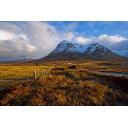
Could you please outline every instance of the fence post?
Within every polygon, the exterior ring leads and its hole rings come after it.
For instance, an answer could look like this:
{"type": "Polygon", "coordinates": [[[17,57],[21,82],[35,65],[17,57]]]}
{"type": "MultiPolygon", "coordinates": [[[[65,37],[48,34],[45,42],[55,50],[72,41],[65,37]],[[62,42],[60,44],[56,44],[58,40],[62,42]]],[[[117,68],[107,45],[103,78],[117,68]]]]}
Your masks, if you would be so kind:
{"type": "Polygon", "coordinates": [[[37,72],[35,71],[33,72],[34,78],[35,81],[37,78],[37,72]]]}

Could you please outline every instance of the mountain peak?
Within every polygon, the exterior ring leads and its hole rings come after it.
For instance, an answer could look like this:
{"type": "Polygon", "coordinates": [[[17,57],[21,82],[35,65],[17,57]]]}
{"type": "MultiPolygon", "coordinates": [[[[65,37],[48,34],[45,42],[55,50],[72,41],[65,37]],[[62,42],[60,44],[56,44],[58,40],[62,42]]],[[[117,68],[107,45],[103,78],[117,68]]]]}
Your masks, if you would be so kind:
{"type": "Polygon", "coordinates": [[[64,40],[60,42],[61,44],[64,43],[71,43],[73,42],[66,40],[64,40]]]}
{"type": "Polygon", "coordinates": [[[105,47],[97,43],[87,44],[89,45],[80,44],[71,42],[71,41],[64,40],[60,42],[57,46],[49,55],[44,58],[46,60],[64,60],[81,59],[93,59],[104,60],[108,60],[114,58],[120,58],[120,56],[112,52],[112,51],[105,47]]]}
{"type": "Polygon", "coordinates": [[[72,42],[67,40],[65,40],[61,41],[58,45],[59,46],[63,46],[71,44],[74,44],[72,42]]]}
{"type": "Polygon", "coordinates": [[[92,48],[93,47],[105,48],[104,46],[99,44],[100,43],[93,43],[89,44],[92,48]]]}
{"type": "Polygon", "coordinates": [[[89,54],[93,53],[97,51],[101,51],[103,55],[103,53],[111,52],[110,51],[110,50],[103,46],[97,43],[93,43],[92,45],[91,43],[87,49],[88,54],[89,54]]]}

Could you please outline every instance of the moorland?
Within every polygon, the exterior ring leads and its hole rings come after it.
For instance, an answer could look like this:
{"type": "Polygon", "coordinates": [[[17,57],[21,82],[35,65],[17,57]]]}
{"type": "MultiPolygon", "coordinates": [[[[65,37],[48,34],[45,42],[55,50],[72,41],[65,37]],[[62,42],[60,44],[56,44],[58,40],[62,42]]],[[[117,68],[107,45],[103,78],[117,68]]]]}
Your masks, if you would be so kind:
{"type": "Polygon", "coordinates": [[[15,106],[40,106],[38,105],[45,106],[98,106],[108,106],[112,105],[117,106],[128,105],[128,62],[116,61],[117,62],[109,61],[93,61],[89,60],[87,61],[65,61],[43,62],[44,63],[39,62],[35,63],[36,62],[14,63],[1,63],[0,66],[0,105],[15,106]]]}

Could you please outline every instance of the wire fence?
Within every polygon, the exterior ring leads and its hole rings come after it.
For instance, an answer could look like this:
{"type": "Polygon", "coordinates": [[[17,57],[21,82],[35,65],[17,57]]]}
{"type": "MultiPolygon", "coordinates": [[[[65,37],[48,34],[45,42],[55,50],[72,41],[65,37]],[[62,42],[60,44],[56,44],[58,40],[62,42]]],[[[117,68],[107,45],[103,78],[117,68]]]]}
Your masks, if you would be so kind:
{"type": "Polygon", "coordinates": [[[0,81],[7,80],[34,80],[38,79],[43,78],[50,75],[51,73],[51,69],[44,69],[40,70],[34,70],[30,72],[26,72],[24,73],[22,72],[18,74],[18,77],[16,73],[16,75],[13,74],[11,77],[11,73],[9,76],[3,78],[2,76],[0,79],[0,81]]]}

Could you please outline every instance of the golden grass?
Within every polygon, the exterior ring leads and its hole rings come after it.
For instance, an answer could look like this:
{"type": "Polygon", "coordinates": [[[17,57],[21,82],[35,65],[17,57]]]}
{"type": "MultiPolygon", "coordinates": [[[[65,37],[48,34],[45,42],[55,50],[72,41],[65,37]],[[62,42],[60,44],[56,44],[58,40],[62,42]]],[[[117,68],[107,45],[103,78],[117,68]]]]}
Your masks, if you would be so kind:
{"type": "Polygon", "coordinates": [[[127,64],[120,66],[121,62],[116,63],[106,62],[93,61],[85,63],[78,63],[60,62],[45,64],[46,66],[42,64],[27,64],[17,65],[19,64],[13,65],[14,64],[6,65],[0,65],[0,84],[1,88],[0,93],[0,105],[128,105],[128,78],[124,77],[107,76],[96,74],[95,71],[102,71],[127,72],[128,68],[127,69],[127,64]],[[35,81],[33,78],[33,71],[37,71],[37,78],[35,81]],[[43,71],[48,72],[43,76],[43,71]],[[25,78],[24,80],[20,80],[20,78],[25,78]]]}
{"type": "Polygon", "coordinates": [[[36,75],[38,75],[45,70],[47,70],[51,67],[44,66],[40,66],[32,65],[34,66],[26,65],[21,65],[23,66],[19,65],[21,66],[15,65],[17,66],[9,65],[3,65],[5,66],[1,65],[0,66],[0,79],[4,79],[19,78],[33,78],[33,73],[35,70],[38,74],[36,75]]]}
{"type": "Polygon", "coordinates": [[[97,82],[91,80],[83,81],[75,81],[64,76],[61,77],[57,76],[52,76],[54,77],[48,77],[33,81],[20,82],[13,86],[2,91],[1,90],[0,97],[0,105],[37,105],[51,105],[74,105],[76,106],[81,105],[79,106],[88,105],[128,105],[128,95],[119,90],[115,90],[97,82]]]}

